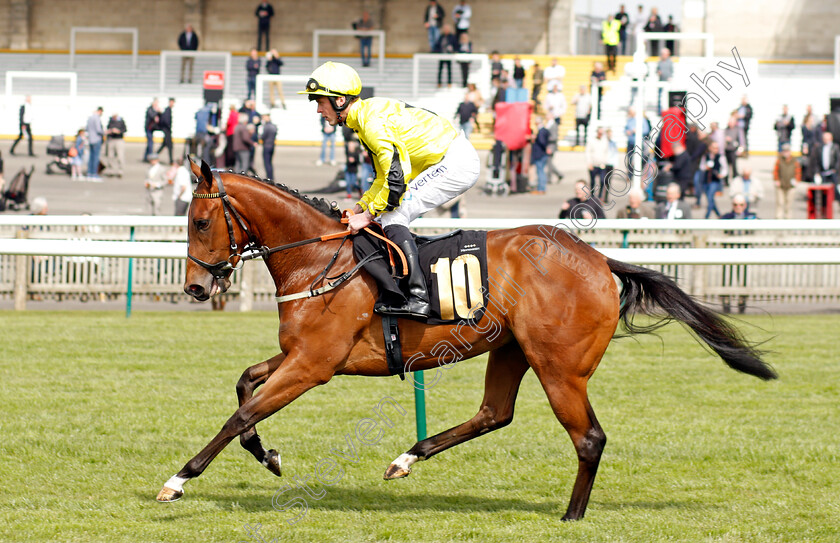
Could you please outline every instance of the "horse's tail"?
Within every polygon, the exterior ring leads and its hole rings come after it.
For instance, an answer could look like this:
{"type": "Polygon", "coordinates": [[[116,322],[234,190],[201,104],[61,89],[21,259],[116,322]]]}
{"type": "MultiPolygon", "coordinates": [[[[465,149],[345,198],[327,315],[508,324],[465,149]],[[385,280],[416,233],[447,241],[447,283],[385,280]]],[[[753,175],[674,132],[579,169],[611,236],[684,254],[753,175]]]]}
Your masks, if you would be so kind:
{"type": "Polygon", "coordinates": [[[767,380],[778,378],[776,372],[761,359],[762,352],[745,340],[738,330],[729,324],[718,314],[700,304],[679,288],[675,282],[662,273],[607,258],[608,267],[622,282],[620,318],[630,333],[649,333],[674,320],[684,323],[733,369],[767,380]],[[663,309],[668,316],[651,325],[643,326],[633,324],[633,314],[656,316],[656,307],[663,309]]]}

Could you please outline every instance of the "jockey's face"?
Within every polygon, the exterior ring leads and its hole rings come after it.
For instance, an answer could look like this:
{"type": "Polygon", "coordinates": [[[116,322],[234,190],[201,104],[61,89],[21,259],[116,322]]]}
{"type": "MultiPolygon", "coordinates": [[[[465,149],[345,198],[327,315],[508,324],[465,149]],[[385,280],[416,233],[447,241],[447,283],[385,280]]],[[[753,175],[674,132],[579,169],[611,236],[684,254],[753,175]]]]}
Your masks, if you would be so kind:
{"type": "MultiPolygon", "coordinates": [[[[339,123],[339,115],[333,107],[328,97],[324,96],[318,96],[316,102],[318,105],[317,111],[330,125],[335,126],[339,123]]],[[[335,99],[339,107],[343,105],[344,97],[340,96],[335,99]]]]}

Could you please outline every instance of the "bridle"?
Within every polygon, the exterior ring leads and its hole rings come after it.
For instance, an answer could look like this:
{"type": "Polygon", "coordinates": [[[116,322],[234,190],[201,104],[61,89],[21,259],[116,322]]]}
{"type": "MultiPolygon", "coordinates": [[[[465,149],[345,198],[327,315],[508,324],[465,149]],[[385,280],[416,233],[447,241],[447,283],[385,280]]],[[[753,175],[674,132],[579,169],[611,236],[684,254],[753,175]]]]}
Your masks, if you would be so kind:
{"type": "MultiPolygon", "coordinates": [[[[241,269],[245,261],[262,257],[265,261],[271,254],[313,243],[339,239],[343,239],[341,244],[326,267],[311,284],[309,290],[304,292],[285,296],[277,296],[276,300],[280,303],[291,300],[323,294],[335,288],[352,277],[366,263],[382,257],[374,253],[358,262],[352,269],[336,277],[327,277],[327,274],[337,259],[342,247],[352,232],[347,230],[294,242],[271,248],[259,244],[256,237],[230,201],[218,170],[210,170],[218,186],[218,193],[200,193],[193,191],[193,199],[221,199],[223,212],[228,232],[231,252],[227,259],[211,264],[188,253],[188,258],[205,269],[218,281],[225,279],[232,272],[241,269]],[[248,237],[248,242],[240,249],[236,241],[233,225],[233,219],[248,237]],[[322,279],[330,281],[326,286],[316,289],[315,285],[322,279]],[[234,266],[233,260],[235,256],[239,259],[234,266]]],[[[407,269],[405,257],[395,244],[383,236],[365,228],[372,235],[384,241],[395,249],[402,260],[403,270],[407,269]]]]}

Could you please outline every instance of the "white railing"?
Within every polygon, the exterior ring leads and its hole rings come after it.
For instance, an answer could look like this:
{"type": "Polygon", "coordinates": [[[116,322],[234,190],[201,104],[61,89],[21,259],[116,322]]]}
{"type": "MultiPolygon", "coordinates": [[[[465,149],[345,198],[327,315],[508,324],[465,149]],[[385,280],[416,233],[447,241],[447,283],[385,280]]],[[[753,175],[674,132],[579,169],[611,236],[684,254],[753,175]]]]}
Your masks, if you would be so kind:
{"type": "MultiPolygon", "coordinates": [[[[220,58],[224,59],[224,67],[225,89],[230,89],[231,82],[230,79],[232,73],[231,68],[232,56],[230,52],[212,51],[162,50],[160,54],[159,91],[162,96],[165,91],[165,80],[167,59],[171,57],[220,58]]],[[[225,94],[227,94],[227,90],[225,90],[225,94]]]]}
{"type": "MultiPolygon", "coordinates": [[[[677,279],[684,289],[711,302],[736,297],[758,299],[839,301],[840,297],[840,221],[601,220],[591,225],[553,219],[418,219],[412,223],[413,230],[433,233],[455,229],[499,229],[533,225],[556,226],[577,233],[606,256],[626,262],[655,267],[677,279]]],[[[89,299],[99,296],[126,296],[126,309],[129,314],[132,296],[185,298],[182,287],[186,266],[186,217],[0,216],[0,295],[14,294],[16,308],[25,309],[27,295],[89,299]]],[[[239,297],[241,308],[250,308],[255,300],[271,301],[275,288],[264,266],[250,264],[233,277],[233,285],[227,296],[239,297]]]]}
{"type": "Polygon", "coordinates": [[[368,37],[378,37],[378,57],[379,73],[384,74],[386,32],[382,30],[358,30],[336,29],[315,29],[313,32],[313,59],[312,66],[313,70],[319,65],[319,47],[320,37],[324,35],[343,36],[350,36],[357,37],[361,36],[368,37]]]}
{"type": "Polygon", "coordinates": [[[470,62],[475,60],[480,62],[479,75],[476,85],[483,96],[490,96],[490,91],[491,69],[489,56],[485,54],[471,53],[458,53],[454,54],[432,53],[417,53],[413,55],[412,78],[412,95],[415,100],[419,95],[419,86],[420,74],[419,65],[421,60],[444,60],[470,62]]]}
{"type": "MultiPolygon", "coordinates": [[[[264,83],[276,81],[281,83],[288,82],[296,83],[301,82],[305,84],[309,78],[308,76],[300,75],[286,75],[264,74],[258,74],[256,80],[256,94],[255,98],[258,110],[265,105],[264,98],[265,94],[264,83]]],[[[292,90],[291,93],[295,93],[299,90],[305,88],[305,85],[300,85],[300,88],[292,90]]],[[[284,93],[286,93],[287,89],[284,89],[284,93]]]]}
{"type": "Polygon", "coordinates": [[[138,64],[138,29],[133,27],[71,27],[69,58],[71,67],[75,67],[76,41],[76,35],[80,33],[127,33],[132,35],[132,67],[136,69],[138,64]]]}

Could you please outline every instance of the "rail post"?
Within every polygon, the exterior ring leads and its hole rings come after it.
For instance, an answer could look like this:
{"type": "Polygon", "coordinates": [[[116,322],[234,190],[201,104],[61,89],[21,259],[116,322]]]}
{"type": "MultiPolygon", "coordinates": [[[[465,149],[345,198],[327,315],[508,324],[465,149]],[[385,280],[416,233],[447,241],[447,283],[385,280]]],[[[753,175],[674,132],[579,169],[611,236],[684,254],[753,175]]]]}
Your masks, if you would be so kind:
{"type": "Polygon", "coordinates": [[[415,371],[413,374],[413,380],[415,400],[415,412],[417,439],[419,442],[427,438],[426,416],[424,376],[423,371],[415,371]]]}
{"type": "MultiPolygon", "coordinates": [[[[127,295],[126,302],[126,319],[131,316],[132,303],[133,289],[132,291],[133,281],[133,258],[129,258],[128,263],[127,295]]],[[[130,240],[131,242],[135,241],[135,226],[131,226],[130,231],[130,240]]]]}
{"type": "MultiPolygon", "coordinates": [[[[14,309],[17,311],[22,311],[26,309],[26,302],[28,291],[27,277],[28,268],[31,258],[25,255],[17,255],[15,258],[15,271],[14,294],[14,309]]],[[[28,232],[24,230],[18,230],[15,237],[18,239],[24,239],[28,237],[28,232]]]]}

